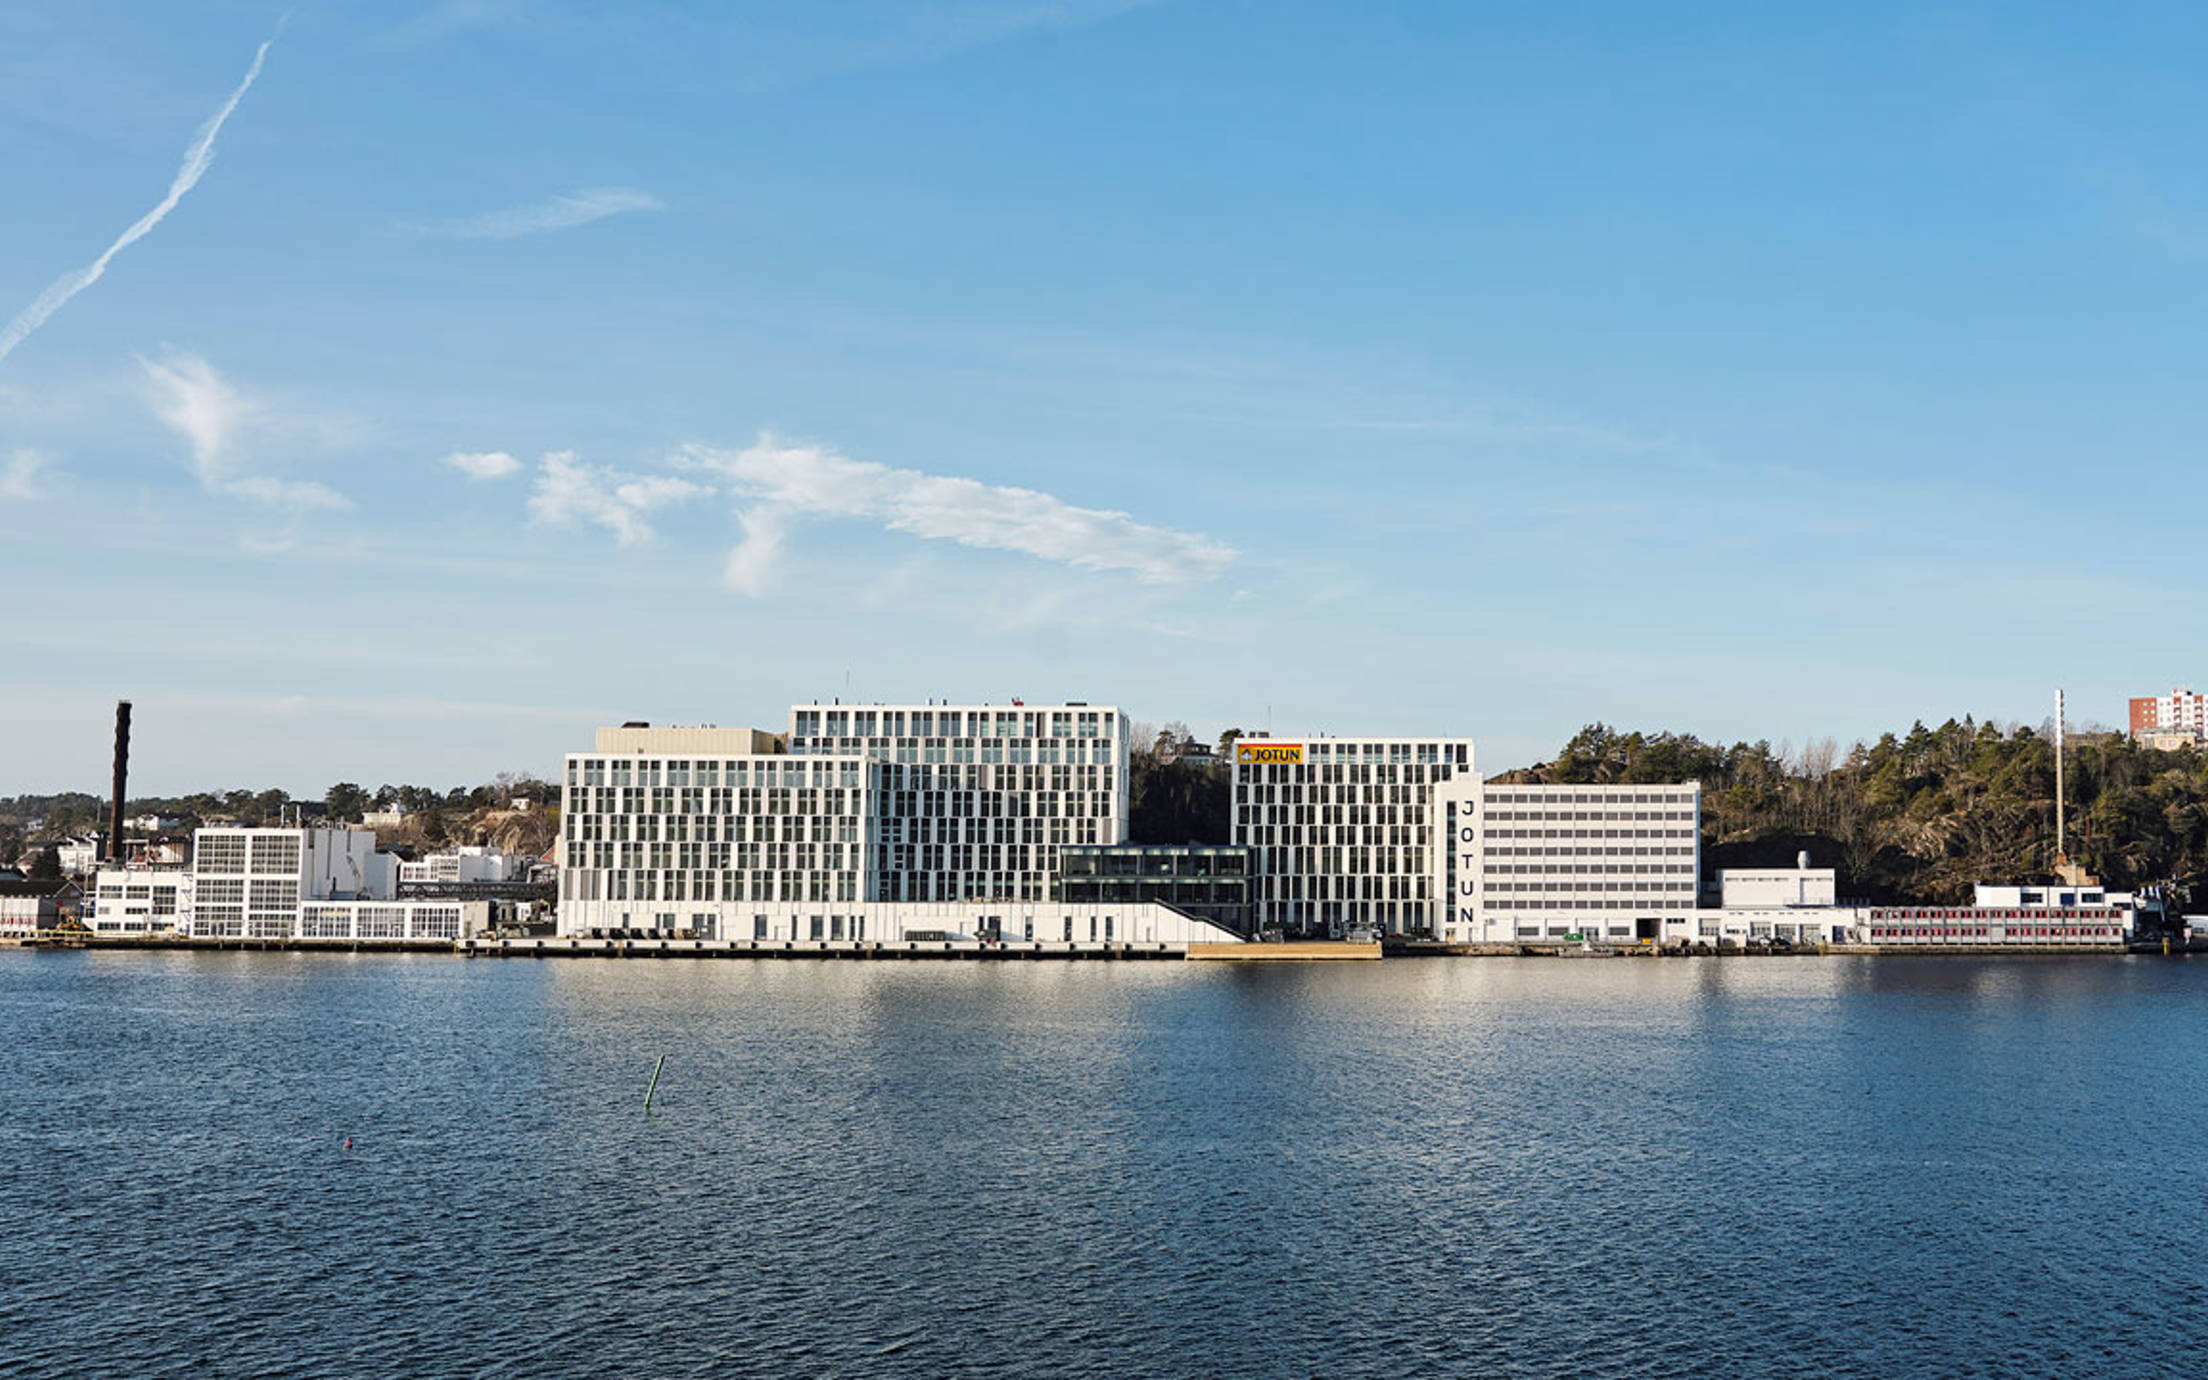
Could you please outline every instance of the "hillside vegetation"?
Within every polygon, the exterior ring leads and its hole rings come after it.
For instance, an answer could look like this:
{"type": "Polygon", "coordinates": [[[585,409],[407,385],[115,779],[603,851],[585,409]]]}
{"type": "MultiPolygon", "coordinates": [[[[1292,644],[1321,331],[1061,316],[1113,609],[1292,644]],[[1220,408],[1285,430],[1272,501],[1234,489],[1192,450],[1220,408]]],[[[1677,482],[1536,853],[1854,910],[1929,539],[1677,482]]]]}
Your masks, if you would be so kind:
{"type": "MultiPolygon", "coordinates": [[[[1806,848],[1816,864],[1837,867],[1842,895],[1881,901],[1966,902],[1973,883],[2053,880],[2056,770],[2048,731],[1964,720],[1928,729],[1922,724],[1841,753],[1830,741],[1783,756],[1765,742],[1720,746],[1687,735],[1627,733],[1596,723],[1573,737],[1552,761],[1501,779],[1565,784],[1702,782],[1706,868],[1785,864],[1806,848]]],[[[2208,756],[2192,750],[2168,752],[2137,746],[2121,734],[2074,735],[2065,754],[2070,854],[2110,886],[2128,888],[2160,881],[2208,882],[2208,756]]]]}

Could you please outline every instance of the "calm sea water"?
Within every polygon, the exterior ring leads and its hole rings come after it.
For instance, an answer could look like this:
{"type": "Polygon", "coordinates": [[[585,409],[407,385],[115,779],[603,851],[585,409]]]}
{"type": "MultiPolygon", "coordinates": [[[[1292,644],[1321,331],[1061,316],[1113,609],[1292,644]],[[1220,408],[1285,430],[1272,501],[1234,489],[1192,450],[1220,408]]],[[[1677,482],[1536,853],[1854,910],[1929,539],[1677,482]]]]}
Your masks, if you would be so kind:
{"type": "Polygon", "coordinates": [[[2208,1369],[2208,1120],[2201,1079],[2208,963],[2153,960],[1440,961],[1260,968],[1168,964],[467,961],[440,957],[0,952],[0,1374],[69,1376],[1312,1375],[2197,1375],[2208,1369]],[[639,1105],[658,1054],[669,1055],[653,1115],[639,1105]]]}

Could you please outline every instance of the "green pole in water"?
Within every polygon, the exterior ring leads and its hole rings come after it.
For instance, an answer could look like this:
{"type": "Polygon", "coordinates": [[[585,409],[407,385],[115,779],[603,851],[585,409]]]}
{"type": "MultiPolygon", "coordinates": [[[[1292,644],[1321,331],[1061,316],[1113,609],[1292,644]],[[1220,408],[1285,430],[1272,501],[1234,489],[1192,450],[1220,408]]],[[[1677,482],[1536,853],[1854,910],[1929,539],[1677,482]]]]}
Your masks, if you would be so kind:
{"type": "Polygon", "coordinates": [[[666,1060],[666,1055],[662,1054],[658,1060],[648,1086],[647,1093],[644,1103],[644,1109],[647,1114],[650,1112],[653,1098],[660,1075],[666,1060]]]}

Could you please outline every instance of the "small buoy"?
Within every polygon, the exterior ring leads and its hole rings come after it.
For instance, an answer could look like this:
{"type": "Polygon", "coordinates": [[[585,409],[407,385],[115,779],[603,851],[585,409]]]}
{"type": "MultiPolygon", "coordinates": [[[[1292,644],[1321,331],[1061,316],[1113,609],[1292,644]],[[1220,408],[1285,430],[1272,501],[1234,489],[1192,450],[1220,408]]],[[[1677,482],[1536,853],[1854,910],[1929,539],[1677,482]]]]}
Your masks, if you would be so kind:
{"type": "Polygon", "coordinates": [[[344,1141],[343,1149],[347,1151],[352,1150],[354,1143],[352,1137],[347,1137],[344,1141]]]}

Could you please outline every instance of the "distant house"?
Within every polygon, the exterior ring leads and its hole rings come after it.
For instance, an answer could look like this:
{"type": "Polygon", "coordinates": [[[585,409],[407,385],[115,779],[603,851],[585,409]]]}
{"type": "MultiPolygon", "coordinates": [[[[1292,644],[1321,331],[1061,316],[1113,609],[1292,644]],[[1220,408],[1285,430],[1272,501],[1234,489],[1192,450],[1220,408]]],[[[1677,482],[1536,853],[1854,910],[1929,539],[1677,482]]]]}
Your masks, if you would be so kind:
{"type": "Polygon", "coordinates": [[[360,818],[360,826],[371,829],[397,829],[403,826],[408,813],[403,809],[394,805],[385,809],[372,810],[363,812],[360,818]]]}
{"type": "Polygon", "coordinates": [[[103,834],[94,833],[65,840],[55,847],[61,872],[66,876],[77,877],[91,874],[102,859],[103,834]]]}

